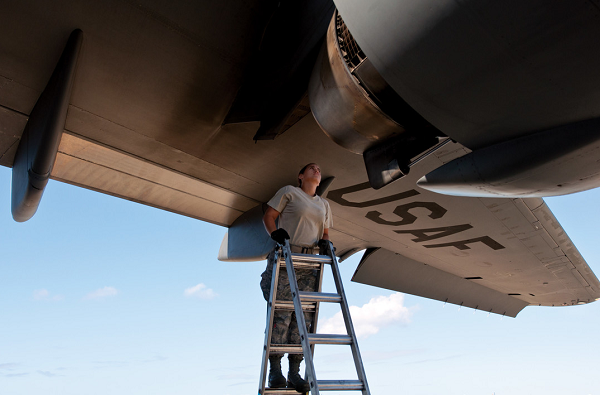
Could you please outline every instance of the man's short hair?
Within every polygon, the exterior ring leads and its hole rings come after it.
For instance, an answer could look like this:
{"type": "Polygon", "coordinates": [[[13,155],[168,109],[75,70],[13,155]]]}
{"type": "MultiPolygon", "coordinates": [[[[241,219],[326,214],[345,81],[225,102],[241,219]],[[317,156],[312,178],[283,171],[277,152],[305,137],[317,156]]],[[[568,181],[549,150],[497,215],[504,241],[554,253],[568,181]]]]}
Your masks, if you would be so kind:
{"type": "MultiPolygon", "coordinates": [[[[307,164],[299,171],[298,176],[304,174],[305,170],[311,165],[315,164],[317,163],[312,162],[307,164]]],[[[302,180],[298,177],[298,186],[301,187],[302,185],[302,180]]]]}

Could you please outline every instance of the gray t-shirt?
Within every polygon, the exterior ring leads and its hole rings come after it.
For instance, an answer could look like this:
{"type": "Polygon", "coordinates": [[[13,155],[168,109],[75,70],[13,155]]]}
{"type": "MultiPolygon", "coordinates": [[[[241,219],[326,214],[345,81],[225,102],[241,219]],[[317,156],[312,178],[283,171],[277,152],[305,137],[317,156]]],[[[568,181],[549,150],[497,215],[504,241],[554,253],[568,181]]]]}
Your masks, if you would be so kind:
{"type": "Polygon", "coordinates": [[[269,206],[281,213],[279,220],[279,228],[285,229],[291,237],[290,244],[305,247],[313,247],[323,235],[324,229],[328,229],[332,227],[332,218],[329,203],[324,199],[319,196],[310,196],[300,188],[289,185],[280,189],[268,203],[269,206]]]}

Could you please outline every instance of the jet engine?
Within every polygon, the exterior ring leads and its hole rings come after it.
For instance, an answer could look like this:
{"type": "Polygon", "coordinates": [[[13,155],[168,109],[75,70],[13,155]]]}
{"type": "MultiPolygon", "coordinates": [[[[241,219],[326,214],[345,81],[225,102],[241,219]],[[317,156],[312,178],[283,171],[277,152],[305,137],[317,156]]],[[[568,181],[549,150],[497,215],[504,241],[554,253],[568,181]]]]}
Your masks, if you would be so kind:
{"type": "Polygon", "coordinates": [[[314,117],[323,130],[334,142],[351,151],[363,155],[372,188],[378,189],[407,174],[411,158],[436,145],[443,134],[412,109],[386,82],[357,44],[340,15],[336,13],[333,17],[328,29],[326,37],[312,74],[309,86],[309,98],[314,117]]]}
{"type": "Polygon", "coordinates": [[[418,183],[420,187],[445,194],[486,197],[542,197],[576,192],[600,186],[600,48],[594,38],[600,34],[600,25],[587,3],[559,2],[498,2],[419,0],[394,1],[386,0],[346,0],[335,2],[340,14],[335,13],[309,84],[310,105],[317,122],[332,140],[349,150],[363,155],[371,186],[377,189],[406,174],[412,159],[432,151],[442,136],[459,143],[473,152],[425,175],[418,183]]]}

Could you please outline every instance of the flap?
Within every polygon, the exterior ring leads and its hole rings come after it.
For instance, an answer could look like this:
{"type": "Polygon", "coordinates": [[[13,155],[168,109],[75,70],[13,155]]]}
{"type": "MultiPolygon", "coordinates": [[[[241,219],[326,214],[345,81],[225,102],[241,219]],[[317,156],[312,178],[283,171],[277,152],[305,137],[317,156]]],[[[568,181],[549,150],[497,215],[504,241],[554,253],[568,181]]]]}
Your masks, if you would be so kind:
{"type": "Polygon", "coordinates": [[[477,283],[481,278],[463,278],[382,248],[367,250],[364,255],[352,279],[353,281],[429,298],[508,316],[515,317],[528,303],[519,299],[481,285],[477,283]]]}

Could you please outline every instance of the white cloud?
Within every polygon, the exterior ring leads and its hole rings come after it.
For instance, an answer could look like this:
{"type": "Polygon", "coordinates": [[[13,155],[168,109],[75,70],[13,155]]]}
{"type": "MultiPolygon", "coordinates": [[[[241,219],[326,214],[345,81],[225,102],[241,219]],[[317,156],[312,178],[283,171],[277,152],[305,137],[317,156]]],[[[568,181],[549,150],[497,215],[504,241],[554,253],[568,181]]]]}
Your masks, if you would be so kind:
{"type": "Polygon", "coordinates": [[[39,370],[36,372],[47,377],[55,377],[59,375],[52,373],[49,371],[43,371],[39,370]]]}
{"type": "Polygon", "coordinates": [[[118,294],[118,290],[115,288],[111,286],[106,286],[103,288],[101,288],[87,294],[84,298],[85,299],[97,299],[95,300],[102,299],[108,297],[116,296],[118,294]]]}
{"type": "Polygon", "coordinates": [[[41,289],[39,290],[35,290],[33,293],[33,295],[34,299],[39,300],[45,299],[49,296],[49,292],[45,289],[41,289]]]}
{"type": "Polygon", "coordinates": [[[218,295],[211,289],[206,287],[206,285],[202,283],[195,286],[185,289],[184,293],[186,297],[196,297],[202,299],[209,300],[214,298],[218,295]]]}
{"type": "MultiPolygon", "coordinates": [[[[404,295],[400,293],[395,293],[387,297],[383,296],[373,298],[366,304],[361,307],[355,306],[350,306],[350,312],[356,335],[363,338],[378,333],[381,328],[396,323],[408,323],[412,314],[411,310],[404,306],[404,295]]],[[[346,334],[342,313],[340,312],[328,319],[326,319],[319,329],[319,333],[346,334]]]]}
{"type": "Polygon", "coordinates": [[[33,295],[34,300],[43,300],[60,301],[64,299],[64,296],[60,295],[51,295],[49,291],[45,289],[41,289],[37,290],[34,290],[33,295]]]}
{"type": "Polygon", "coordinates": [[[14,374],[8,374],[4,376],[6,377],[20,377],[25,376],[30,374],[28,373],[18,373],[14,374]]]}

